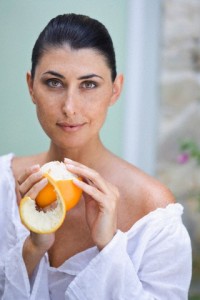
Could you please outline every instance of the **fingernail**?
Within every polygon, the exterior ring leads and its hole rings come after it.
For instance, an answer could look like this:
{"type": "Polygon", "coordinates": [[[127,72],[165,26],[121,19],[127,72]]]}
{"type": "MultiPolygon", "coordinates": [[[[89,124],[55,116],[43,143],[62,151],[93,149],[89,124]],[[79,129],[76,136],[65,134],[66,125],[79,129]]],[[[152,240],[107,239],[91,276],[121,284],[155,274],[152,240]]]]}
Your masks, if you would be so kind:
{"type": "Polygon", "coordinates": [[[68,158],[64,158],[64,162],[72,162],[72,160],[68,158]]]}
{"type": "Polygon", "coordinates": [[[44,186],[47,185],[48,181],[48,180],[49,179],[45,178],[41,180],[41,184],[44,186]]]}
{"type": "Polygon", "coordinates": [[[75,183],[79,182],[78,183],[81,181],[77,178],[74,178],[71,180],[75,183]]]}
{"type": "Polygon", "coordinates": [[[31,166],[30,170],[31,168],[31,172],[32,171],[36,170],[40,168],[40,165],[38,164],[34,164],[36,165],[31,166]]]}

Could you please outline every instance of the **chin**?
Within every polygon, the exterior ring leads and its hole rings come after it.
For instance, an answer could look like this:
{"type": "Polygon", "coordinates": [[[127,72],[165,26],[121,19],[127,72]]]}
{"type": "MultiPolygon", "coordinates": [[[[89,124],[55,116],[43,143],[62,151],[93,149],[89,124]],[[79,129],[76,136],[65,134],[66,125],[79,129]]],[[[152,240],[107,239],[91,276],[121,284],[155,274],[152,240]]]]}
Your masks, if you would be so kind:
{"type": "Polygon", "coordinates": [[[70,150],[74,149],[75,150],[81,148],[83,148],[88,142],[88,140],[81,139],[80,137],[77,138],[65,139],[65,141],[57,141],[53,142],[53,141],[51,142],[59,148],[64,150],[63,151],[70,149],[70,150]]]}

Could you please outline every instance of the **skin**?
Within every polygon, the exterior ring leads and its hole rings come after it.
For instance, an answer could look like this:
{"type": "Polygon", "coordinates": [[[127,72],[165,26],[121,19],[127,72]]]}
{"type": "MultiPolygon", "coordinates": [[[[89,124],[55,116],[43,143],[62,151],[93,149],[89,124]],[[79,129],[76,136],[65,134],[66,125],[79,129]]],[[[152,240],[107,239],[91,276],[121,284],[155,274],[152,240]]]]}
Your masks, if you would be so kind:
{"type": "Polygon", "coordinates": [[[42,235],[33,233],[26,239],[23,249],[23,257],[30,277],[44,254],[48,252],[51,266],[58,267],[67,259],[79,252],[96,245],[100,251],[111,241],[117,230],[127,231],[142,217],[159,207],[166,207],[169,203],[173,203],[174,199],[171,193],[165,186],[115,155],[105,148],[99,137],[99,132],[105,120],[108,108],[115,103],[120,95],[123,83],[123,75],[118,75],[113,83],[111,79],[111,72],[103,56],[91,49],[72,50],[67,45],[57,49],[49,49],[42,57],[37,65],[34,80],[28,72],[27,79],[29,91],[37,112],[39,122],[51,141],[48,152],[29,157],[15,157],[12,162],[13,172],[16,179],[18,201],[25,195],[29,195],[34,200],[38,193],[47,183],[42,177],[40,166],[47,162],[54,160],[64,161],[68,170],[82,177],[83,181],[74,180],[75,184],[83,189],[83,197],[77,206],[67,213],[64,223],[55,233],[42,235]]]}

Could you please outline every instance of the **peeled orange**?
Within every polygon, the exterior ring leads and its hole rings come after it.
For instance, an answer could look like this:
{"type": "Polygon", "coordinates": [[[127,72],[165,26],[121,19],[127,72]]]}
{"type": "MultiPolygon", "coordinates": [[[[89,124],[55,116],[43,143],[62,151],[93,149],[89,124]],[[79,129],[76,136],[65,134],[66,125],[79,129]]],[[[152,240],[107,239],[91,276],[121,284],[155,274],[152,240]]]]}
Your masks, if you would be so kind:
{"type": "Polygon", "coordinates": [[[33,200],[29,197],[25,197],[21,200],[19,210],[21,219],[23,224],[30,230],[34,232],[41,233],[48,233],[56,231],[62,224],[64,220],[67,211],[75,206],[79,201],[82,194],[82,190],[73,183],[73,178],[77,178],[77,176],[68,171],[64,163],[56,161],[52,161],[42,166],[41,169],[44,177],[48,178],[48,183],[39,193],[35,200],[33,200]],[[52,204],[53,203],[55,208],[48,209],[44,211],[42,209],[52,204]]]}
{"type": "Polygon", "coordinates": [[[44,164],[41,169],[43,176],[47,178],[49,182],[42,191],[41,190],[36,198],[36,202],[39,207],[43,208],[49,205],[55,201],[57,197],[56,192],[57,188],[59,190],[65,202],[66,206],[66,210],[73,208],[78,202],[82,194],[82,190],[76,186],[73,182],[73,178],[77,178],[77,176],[68,171],[64,163],[55,161],[44,164]]]}

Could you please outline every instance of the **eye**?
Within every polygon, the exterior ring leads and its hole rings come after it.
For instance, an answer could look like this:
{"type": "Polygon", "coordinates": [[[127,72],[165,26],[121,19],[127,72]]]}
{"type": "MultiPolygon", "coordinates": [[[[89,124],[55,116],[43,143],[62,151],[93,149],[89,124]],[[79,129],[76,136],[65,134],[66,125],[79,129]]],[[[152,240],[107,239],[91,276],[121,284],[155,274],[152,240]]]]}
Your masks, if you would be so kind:
{"type": "Polygon", "coordinates": [[[47,85],[52,88],[58,88],[62,87],[62,84],[59,80],[55,79],[48,79],[47,81],[47,85]]]}
{"type": "Polygon", "coordinates": [[[83,83],[82,81],[81,87],[87,89],[92,89],[96,87],[97,87],[97,83],[92,81],[84,81],[83,83]]]}

